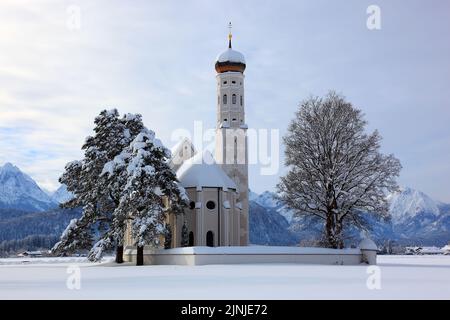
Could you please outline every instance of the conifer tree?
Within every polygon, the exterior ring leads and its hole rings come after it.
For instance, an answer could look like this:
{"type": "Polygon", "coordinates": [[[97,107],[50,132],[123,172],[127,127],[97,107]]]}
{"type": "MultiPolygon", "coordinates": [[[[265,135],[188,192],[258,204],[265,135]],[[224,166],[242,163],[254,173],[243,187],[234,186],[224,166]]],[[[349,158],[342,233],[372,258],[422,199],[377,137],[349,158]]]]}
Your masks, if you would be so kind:
{"type": "MultiPolygon", "coordinates": [[[[82,160],[70,162],[66,165],[65,171],[58,181],[67,186],[67,190],[74,195],[72,199],[61,205],[66,208],[83,208],[82,216],[78,220],[71,223],[63,234],[60,240],[51,251],[57,254],[74,250],[92,244],[92,235],[96,232],[102,233],[109,232],[113,218],[112,214],[119,203],[119,184],[111,184],[100,176],[105,164],[123,151],[143,127],[141,116],[128,114],[120,118],[117,109],[104,110],[95,118],[94,135],[87,137],[83,146],[84,156],[82,160]]],[[[96,260],[96,256],[100,258],[103,251],[116,245],[116,262],[122,262],[123,244],[123,237],[118,236],[107,239],[103,237],[102,243],[94,246],[89,255],[90,259],[96,260]]]]}
{"type": "Polygon", "coordinates": [[[181,212],[187,201],[185,190],[178,183],[175,174],[168,164],[168,160],[171,155],[169,150],[156,138],[153,131],[143,128],[130,145],[110,162],[106,164],[101,176],[107,176],[112,183],[119,183],[121,191],[119,204],[114,212],[111,232],[117,237],[124,234],[126,222],[129,221],[131,235],[138,249],[137,265],[143,262],[143,246],[148,245],[156,247],[161,246],[160,238],[164,237],[167,214],[170,211],[176,214],[181,212]]]}

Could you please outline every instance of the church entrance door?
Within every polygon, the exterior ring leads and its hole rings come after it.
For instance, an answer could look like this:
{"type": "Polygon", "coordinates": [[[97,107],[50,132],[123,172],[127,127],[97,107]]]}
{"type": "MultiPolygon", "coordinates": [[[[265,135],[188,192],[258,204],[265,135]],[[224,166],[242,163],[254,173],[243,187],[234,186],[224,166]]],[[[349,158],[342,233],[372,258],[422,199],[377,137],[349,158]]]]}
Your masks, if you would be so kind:
{"type": "Polygon", "coordinates": [[[210,247],[214,247],[214,235],[212,231],[208,231],[206,235],[206,245],[210,247]]]}
{"type": "Polygon", "coordinates": [[[194,233],[191,231],[189,234],[189,246],[194,246],[194,233]]]}

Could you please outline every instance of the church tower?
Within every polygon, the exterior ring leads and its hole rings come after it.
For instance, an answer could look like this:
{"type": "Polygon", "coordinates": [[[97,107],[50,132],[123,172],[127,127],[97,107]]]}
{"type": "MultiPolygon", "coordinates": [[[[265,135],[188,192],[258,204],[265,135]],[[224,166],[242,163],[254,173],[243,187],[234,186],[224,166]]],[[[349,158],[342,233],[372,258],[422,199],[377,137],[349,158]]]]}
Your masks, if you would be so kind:
{"type": "Polygon", "coordinates": [[[228,36],[228,48],[217,57],[215,64],[217,87],[217,109],[216,140],[215,155],[216,161],[226,173],[236,183],[238,190],[238,206],[240,210],[239,224],[240,234],[240,246],[248,245],[248,220],[249,218],[248,183],[247,125],[245,119],[244,73],[246,66],[245,60],[243,54],[233,49],[232,45],[231,22],[230,24],[230,32],[228,36]]]}

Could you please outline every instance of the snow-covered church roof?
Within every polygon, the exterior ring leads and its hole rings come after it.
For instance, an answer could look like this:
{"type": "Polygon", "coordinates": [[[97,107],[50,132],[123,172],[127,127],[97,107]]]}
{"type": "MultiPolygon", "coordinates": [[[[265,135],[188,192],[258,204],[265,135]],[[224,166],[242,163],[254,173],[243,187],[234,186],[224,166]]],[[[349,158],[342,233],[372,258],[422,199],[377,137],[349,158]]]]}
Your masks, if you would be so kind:
{"type": "Polygon", "coordinates": [[[225,189],[233,189],[237,190],[236,184],[232,181],[222,169],[214,160],[213,156],[209,151],[205,151],[203,154],[199,152],[194,156],[183,163],[177,172],[177,177],[183,187],[188,188],[193,187],[197,188],[206,187],[217,187],[225,189]]]}

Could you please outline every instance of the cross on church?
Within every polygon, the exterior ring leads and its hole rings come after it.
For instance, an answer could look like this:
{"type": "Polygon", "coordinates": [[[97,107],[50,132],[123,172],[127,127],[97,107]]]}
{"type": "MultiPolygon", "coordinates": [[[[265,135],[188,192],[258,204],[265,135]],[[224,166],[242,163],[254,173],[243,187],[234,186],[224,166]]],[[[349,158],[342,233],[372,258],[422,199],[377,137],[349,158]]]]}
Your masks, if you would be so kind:
{"type": "Polygon", "coordinates": [[[232,46],[231,43],[232,35],[231,31],[232,27],[232,23],[230,21],[228,26],[229,30],[229,34],[228,36],[229,42],[229,47],[231,50],[232,46]]]}

